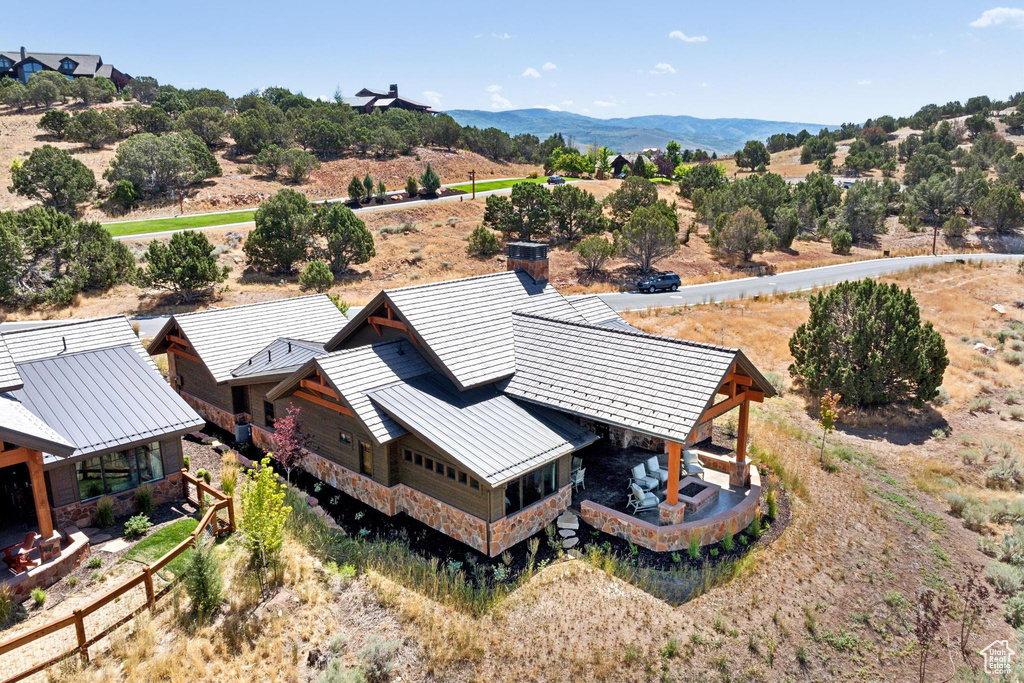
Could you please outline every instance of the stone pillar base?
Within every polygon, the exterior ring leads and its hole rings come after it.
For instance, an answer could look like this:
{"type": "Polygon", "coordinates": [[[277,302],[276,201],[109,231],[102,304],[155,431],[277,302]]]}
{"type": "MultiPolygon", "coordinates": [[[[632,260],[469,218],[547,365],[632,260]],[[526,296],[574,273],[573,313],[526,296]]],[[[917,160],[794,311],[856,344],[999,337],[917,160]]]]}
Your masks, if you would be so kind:
{"type": "Polygon", "coordinates": [[[671,505],[666,502],[659,503],[659,525],[664,526],[678,524],[684,522],[684,515],[686,507],[685,503],[681,502],[671,505]]]}
{"type": "Polygon", "coordinates": [[[743,461],[741,462],[736,462],[733,470],[730,474],[730,484],[734,486],[744,487],[750,484],[750,461],[743,461]]]}
{"type": "Polygon", "coordinates": [[[59,531],[54,531],[50,538],[41,539],[38,543],[38,547],[41,563],[46,563],[60,556],[61,552],[62,535],[59,531]]]}

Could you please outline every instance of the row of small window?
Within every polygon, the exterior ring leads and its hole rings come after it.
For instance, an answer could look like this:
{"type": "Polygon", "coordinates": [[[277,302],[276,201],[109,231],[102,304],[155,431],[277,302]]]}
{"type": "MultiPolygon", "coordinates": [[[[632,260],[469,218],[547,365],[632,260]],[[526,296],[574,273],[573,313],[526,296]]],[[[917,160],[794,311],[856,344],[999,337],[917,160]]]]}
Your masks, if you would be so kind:
{"type": "Polygon", "coordinates": [[[476,490],[480,488],[479,481],[469,475],[465,472],[456,469],[430,457],[408,449],[404,449],[404,457],[405,461],[433,472],[448,479],[476,490]]]}
{"type": "Polygon", "coordinates": [[[155,442],[148,445],[91,458],[75,463],[80,501],[106,494],[117,493],[138,487],[142,483],[162,479],[164,475],[159,442],[155,442]]]}

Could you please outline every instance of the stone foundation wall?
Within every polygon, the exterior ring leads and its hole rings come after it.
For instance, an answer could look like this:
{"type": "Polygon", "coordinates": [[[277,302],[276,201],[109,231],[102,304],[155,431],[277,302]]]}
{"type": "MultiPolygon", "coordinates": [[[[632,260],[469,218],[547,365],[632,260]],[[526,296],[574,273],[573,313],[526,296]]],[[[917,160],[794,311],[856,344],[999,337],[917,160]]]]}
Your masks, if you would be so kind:
{"type": "Polygon", "coordinates": [[[272,452],[276,446],[274,442],[272,433],[268,430],[262,427],[255,425],[251,425],[251,439],[253,444],[264,451],[272,452]]]}
{"type": "Polygon", "coordinates": [[[320,456],[308,451],[300,467],[311,475],[324,482],[367,504],[384,514],[392,516],[396,513],[396,488],[389,488],[364,475],[360,474],[320,456]]]}
{"type": "Polygon", "coordinates": [[[47,588],[72,571],[89,555],[90,547],[87,536],[74,526],[66,528],[63,540],[66,544],[58,555],[53,559],[5,580],[5,584],[10,588],[12,600],[16,603],[26,599],[34,588],[47,588]]]}
{"type": "MultiPolygon", "coordinates": [[[[52,508],[55,529],[63,529],[67,527],[87,527],[95,525],[96,511],[100,498],[96,498],[87,501],[72,503],[68,505],[52,508]]],[[[182,499],[181,472],[171,472],[162,479],[144,484],[152,489],[154,505],[182,499]]],[[[136,513],[135,488],[110,497],[113,503],[115,517],[125,517],[136,513]]]]}
{"type": "Polygon", "coordinates": [[[247,414],[236,415],[209,403],[199,398],[194,396],[183,390],[179,389],[178,392],[182,399],[202,417],[209,422],[234,435],[234,430],[237,417],[242,417],[247,423],[250,419],[247,414]]]}
{"type": "Polygon", "coordinates": [[[404,484],[400,484],[393,488],[397,494],[396,511],[404,512],[413,518],[483,553],[487,553],[487,521],[458,509],[423,493],[404,484]]]}
{"type": "Polygon", "coordinates": [[[750,488],[745,500],[724,512],[705,519],[671,525],[659,526],[590,501],[582,501],[580,515],[588,524],[605,532],[633,542],[648,549],[660,552],[678,551],[688,547],[691,538],[696,537],[701,546],[717,543],[729,532],[737,534],[748,526],[759,513],[759,502],[761,490],[759,474],[755,467],[750,467],[750,488]]]}
{"type": "Polygon", "coordinates": [[[555,494],[520,511],[490,524],[491,534],[488,554],[492,557],[499,555],[507,549],[532,536],[544,528],[568,508],[571,502],[571,486],[565,486],[555,494]]]}

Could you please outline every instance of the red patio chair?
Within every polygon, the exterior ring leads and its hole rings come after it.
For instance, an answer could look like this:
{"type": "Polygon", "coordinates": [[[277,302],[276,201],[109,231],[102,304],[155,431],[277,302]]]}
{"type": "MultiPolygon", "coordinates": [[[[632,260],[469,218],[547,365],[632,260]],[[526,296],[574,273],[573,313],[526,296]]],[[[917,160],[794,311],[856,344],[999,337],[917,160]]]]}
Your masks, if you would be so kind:
{"type": "Polygon", "coordinates": [[[39,564],[39,560],[30,558],[30,555],[35,548],[36,544],[40,537],[36,532],[31,531],[27,533],[23,542],[19,544],[14,544],[4,549],[4,562],[16,573],[20,573],[28,568],[39,564]]]}

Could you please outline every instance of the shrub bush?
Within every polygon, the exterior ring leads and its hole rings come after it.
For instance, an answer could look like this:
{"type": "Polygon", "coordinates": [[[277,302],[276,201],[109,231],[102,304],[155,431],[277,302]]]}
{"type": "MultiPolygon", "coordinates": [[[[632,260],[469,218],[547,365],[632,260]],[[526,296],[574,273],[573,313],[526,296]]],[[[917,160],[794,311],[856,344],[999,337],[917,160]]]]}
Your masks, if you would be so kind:
{"type": "Polygon", "coordinates": [[[190,598],[192,612],[200,623],[204,622],[207,618],[215,612],[222,600],[222,581],[218,564],[212,548],[207,548],[201,543],[190,552],[183,579],[186,592],[190,598]]]}
{"type": "Polygon", "coordinates": [[[1024,594],[1010,597],[1006,603],[1004,609],[1004,618],[1013,628],[1018,629],[1024,626],[1024,594]]]}
{"type": "Polygon", "coordinates": [[[312,289],[320,293],[330,288],[334,281],[334,275],[328,263],[321,260],[316,260],[308,263],[302,272],[299,278],[300,287],[304,289],[312,289]]]}
{"type": "Polygon", "coordinates": [[[96,511],[96,523],[98,527],[103,528],[111,526],[114,522],[114,511],[112,498],[105,496],[98,501],[96,511]]]}
{"type": "Polygon", "coordinates": [[[367,683],[383,683],[390,680],[394,665],[394,661],[401,643],[394,640],[383,640],[376,636],[371,636],[367,645],[358,652],[360,663],[360,671],[367,683]]]}
{"type": "Polygon", "coordinates": [[[5,582],[0,585],[0,625],[6,624],[13,614],[14,606],[10,586],[5,582]]]}
{"type": "Polygon", "coordinates": [[[852,246],[852,237],[848,231],[844,230],[839,230],[831,237],[831,248],[833,253],[838,254],[845,255],[850,253],[852,246]]]}
{"type": "Polygon", "coordinates": [[[31,594],[31,598],[33,602],[37,607],[41,607],[45,603],[47,596],[46,591],[41,588],[37,587],[32,589],[31,594]]]}
{"type": "Polygon", "coordinates": [[[143,514],[139,514],[131,517],[124,525],[124,535],[129,539],[134,540],[145,536],[149,529],[152,525],[147,515],[143,514]]]}
{"type": "Polygon", "coordinates": [[[196,479],[202,479],[206,484],[210,484],[212,477],[211,473],[207,469],[201,468],[196,471],[196,479]]]}
{"type": "Polygon", "coordinates": [[[152,513],[153,507],[153,497],[152,488],[147,485],[142,485],[135,490],[135,501],[137,510],[144,515],[148,515],[152,513]]]}
{"type": "Polygon", "coordinates": [[[1021,571],[1001,562],[992,562],[986,568],[984,574],[985,579],[993,586],[998,593],[1009,596],[1019,592],[1024,584],[1024,580],[1021,575],[1021,571]]]}
{"type": "Polygon", "coordinates": [[[467,238],[467,250],[469,254],[483,258],[490,258],[497,254],[500,249],[500,243],[496,234],[485,226],[481,224],[474,229],[467,238]]]}

